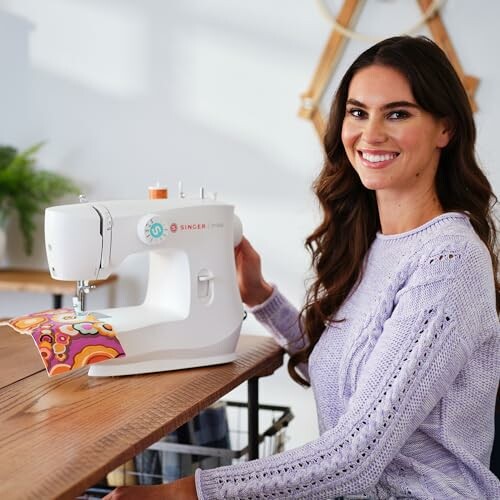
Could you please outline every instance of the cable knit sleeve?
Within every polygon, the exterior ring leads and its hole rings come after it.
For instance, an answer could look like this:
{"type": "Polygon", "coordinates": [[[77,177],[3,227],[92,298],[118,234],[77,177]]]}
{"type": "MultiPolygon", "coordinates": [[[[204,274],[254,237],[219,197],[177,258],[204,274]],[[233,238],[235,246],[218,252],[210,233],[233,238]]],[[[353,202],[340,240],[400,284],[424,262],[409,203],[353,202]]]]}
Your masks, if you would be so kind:
{"type": "Polygon", "coordinates": [[[275,286],[273,286],[273,293],[265,302],[256,306],[249,308],[249,312],[253,313],[256,318],[273,336],[280,345],[290,353],[293,353],[305,347],[306,341],[300,326],[298,310],[283,296],[275,286]]]}
{"type": "Polygon", "coordinates": [[[416,261],[405,285],[397,292],[395,301],[388,305],[392,310],[364,367],[347,409],[335,426],[316,440],[296,449],[258,460],[195,473],[199,499],[323,499],[366,492],[375,487],[382,473],[407,440],[441,399],[470,358],[475,347],[489,336],[499,333],[495,304],[491,263],[485,248],[475,243],[466,245],[459,252],[442,254],[416,261]]]}

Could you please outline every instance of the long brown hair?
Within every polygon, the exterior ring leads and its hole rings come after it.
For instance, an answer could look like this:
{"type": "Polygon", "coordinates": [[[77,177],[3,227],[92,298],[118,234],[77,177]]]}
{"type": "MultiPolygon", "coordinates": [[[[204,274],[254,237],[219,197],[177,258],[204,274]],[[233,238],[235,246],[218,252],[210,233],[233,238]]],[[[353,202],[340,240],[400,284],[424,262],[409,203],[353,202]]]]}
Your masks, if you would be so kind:
{"type": "Polygon", "coordinates": [[[290,357],[288,369],[293,379],[302,385],[310,385],[296,370],[298,364],[307,361],[328,322],[343,321],[334,316],[362,276],[365,256],[380,227],[375,192],[365,188],[348,160],[341,139],[341,133],[351,79],[360,69],[376,64],[394,68],[406,76],[417,104],[435,117],[449,120],[454,133],[448,145],[442,150],[435,181],[437,193],[444,211],[459,211],[467,214],[475,231],[488,248],[492,259],[495,281],[497,312],[500,307],[500,290],[498,278],[497,235],[493,212],[493,207],[497,200],[487,179],[476,161],[475,154],[476,131],[471,108],[465,89],[445,54],[435,43],[425,37],[400,36],[387,39],[376,44],[358,57],[344,75],[334,98],[324,139],[325,158],[323,168],[312,187],[319,201],[323,216],[321,223],[306,240],[305,245],[311,254],[314,279],[308,290],[306,302],[300,314],[303,331],[308,340],[308,346],[290,357]]]}

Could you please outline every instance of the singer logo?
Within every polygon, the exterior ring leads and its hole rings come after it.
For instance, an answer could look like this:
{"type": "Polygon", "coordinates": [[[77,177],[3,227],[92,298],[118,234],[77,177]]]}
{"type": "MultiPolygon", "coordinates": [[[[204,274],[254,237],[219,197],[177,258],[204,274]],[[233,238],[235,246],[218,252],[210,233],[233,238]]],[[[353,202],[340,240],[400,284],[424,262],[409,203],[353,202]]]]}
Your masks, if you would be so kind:
{"type": "Polygon", "coordinates": [[[170,225],[170,230],[173,234],[174,233],[178,231],[194,231],[203,230],[207,229],[207,225],[205,223],[183,224],[179,224],[173,223],[171,224],[170,225]]]}

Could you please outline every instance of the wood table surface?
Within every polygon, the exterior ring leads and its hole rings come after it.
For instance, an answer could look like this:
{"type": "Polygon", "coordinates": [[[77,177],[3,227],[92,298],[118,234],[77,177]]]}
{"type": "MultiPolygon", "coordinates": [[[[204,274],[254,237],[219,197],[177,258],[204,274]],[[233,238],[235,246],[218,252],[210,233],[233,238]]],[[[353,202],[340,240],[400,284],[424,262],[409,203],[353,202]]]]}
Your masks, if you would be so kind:
{"type": "Polygon", "coordinates": [[[222,365],[169,372],[118,377],[88,377],[86,368],[48,378],[40,359],[36,362],[37,353],[31,339],[16,333],[6,326],[0,329],[0,360],[2,384],[0,391],[0,498],[9,500],[22,499],[72,499],[103,478],[106,474],[187,421],[238,385],[252,378],[272,374],[283,362],[283,351],[270,337],[242,335],[238,345],[238,357],[235,362],[222,365]]]}
{"type": "Polygon", "coordinates": [[[23,335],[6,326],[0,326],[0,389],[36,373],[45,370],[44,365],[35,345],[33,338],[29,335],[23,335]]]}
{"type": "MultiPolygon", "coordinates": [[[[61,281],[53,279],[48,271],[42,270],[16,269],[10,269],[0,269],[0,291],[22,292],[45,293],[67,295],[73,295],[77,284],[73,281],[61,281]]],[[[107,279],[89,282],[92,285],[99,286],[112,283],[117,280],[117,275],[110,275],[107,279]]]]}

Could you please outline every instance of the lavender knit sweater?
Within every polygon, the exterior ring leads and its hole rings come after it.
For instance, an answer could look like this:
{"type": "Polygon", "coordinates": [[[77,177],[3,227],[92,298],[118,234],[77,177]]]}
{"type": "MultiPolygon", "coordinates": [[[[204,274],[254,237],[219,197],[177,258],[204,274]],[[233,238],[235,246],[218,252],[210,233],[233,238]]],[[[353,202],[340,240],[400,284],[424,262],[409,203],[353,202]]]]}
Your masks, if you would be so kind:
{"type": "MultiPolygon", "coordinates": [[[[492,267],[488,251],[475,233],[467,217],[457,213],[447,213],[410,232],[392,236],[378,235],[368,253],[363,279],[336,315],[345,321],[330,324],[323,333],[303,371],[310,381],[315,395],[321,435],[318,439],[296,449],[258,460],[195,473],[199,499],[331,499],[335,497],[365,494],[368,498],[471,499],[500,499],[500,481],[488,470],[493,437],[495,397],[500,375],[500,325],[496,311],[492,267]]],[[[297,312],[276,289],[270,299],[252,311],[289,352],[301,347],[303,342],[297,320],[297,312]]]]}

